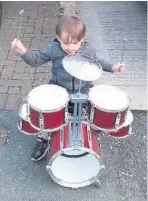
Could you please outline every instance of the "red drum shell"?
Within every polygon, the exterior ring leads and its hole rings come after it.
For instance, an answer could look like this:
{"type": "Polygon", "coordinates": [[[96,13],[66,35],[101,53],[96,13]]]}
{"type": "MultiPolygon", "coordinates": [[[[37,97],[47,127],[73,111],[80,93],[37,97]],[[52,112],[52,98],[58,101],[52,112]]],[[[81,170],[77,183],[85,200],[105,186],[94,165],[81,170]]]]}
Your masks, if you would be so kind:
{"type": "MultiPolygon", "coordinates": [[[[89,150],[91,149],[97,155],[101,157],[101,154],[100,147],[96,133],[94,129],[92,128],[90,128],[90,132],[91,148],[90,147],[89,140],[87,134],[87,124],[83,123],[82,125],[82,129],[83,141],[85,143],[81,146],[85,149],[89,150]]],[[[61,130],[59,130],[54,132],[53,131],[51,138],[50,154],[50,158],[56,153],[60,151],[60,134],[61,130]]],[[[64,149],[69,148],[70,148],[70,141],[69,130],[69,126],[67,125],[63,127],[64,131],[63,133],[64,135],[64,141],[63,146],[64,144],[64,149]]],[[[73,149],[72,146],[71,149],[73,149]]]]}
{"type": "Polygon", "coordinates": [[[40,130],[41,126],[40,128],[40,113],[43,117],[43,130],[47,131],[50,130],[48,131],[55,129],[57,129],[65,124],[65,118],[66,110],[66,106],[58,111],[50,111],[46,112],[38,111],[33,108],[30,105],[29,108],[30,118],[30,122],[36,129],[40,130]]]}
{"type": "Polygon", "coordinates": [[[121,129],[117,129],[119,130],[115,132],[108,132],[108,136],[109,135],[113,137],[123,138],[129,136],[127,135],[131,134],[130,130],[131,132],[131,125],[128,125],[128,126],[120,128],[121,129]]]}
{"type": "Polygon", "coordinates": [[[21,119],[20,118],[18,125],[19,130],[23,133],[27,135],[36,135],[40,132],[39,131],[33,128],[28,121],[21,119]]]}
{"type": "Polygon", "coordinates": [[[31,126],[28,120],[27,108],[27,104],[23,104],[20,108],[19,115],[20,120],[19,118],[18,128],[21,132],[27,135],[36,135],[40,132],[38,131],[31,126]],[[24,113],[24,114],[21,113],[25,112],[24,113]]]}
{"type": "Polygon", "coordinates": [[[94,129],[88,127],[87,123],[83,123],[81,128],[82,134],[82,142],[81,146],[79,143],[75,145],[77,146],[71,146],[71,142],[72,136],[70,136],[70,129],[69,125],[63,127],[61,130],[53,132],[50,139],[49,164],[48,162],[48,164],[46,168],[50,175],[53,180],[63,186],[74,188],[81,187],[89,185],[94,182],[97,178],[100,170],[103,166],[101,164],[101,154],[99,142],[96,134],[94,129]]]}
{"type": "Polygon", "coordinates": [[[131,125],[133,121],[133,115],[131,111],[129,109],[127,112],[127,116],[124,123],[117,129],[119,130],[113,131],[108,132],[108,135],[114,137],[120,138],[124,138],[130,135],[131,133],[132,135],[132,127],[131,125]]]}
{"type": "MultiPolygon", "coordinates": [[[[95,107],[94,106],[91,102],[89,106],[89,111],[91,110],[90,108],[93,107],[94,107],[94,114],[92,122],[91,120],[91,125],[94,125],[96,128],[101,129],[99,128],[106,129],[115,129],[116,121],[118,114],[118,112],[107,111],[103,111],[102,109],[95,107]]],[[[121,117],[120,115],[120,120],[118,126],[118,127],[122,125],[124,123],[126,116],[126,115],[128,108],[127,108],[120,112],[121,117]]],[[[89,112],[89,120],[90,118],[90,116],[91,112],[89,112]]]]}

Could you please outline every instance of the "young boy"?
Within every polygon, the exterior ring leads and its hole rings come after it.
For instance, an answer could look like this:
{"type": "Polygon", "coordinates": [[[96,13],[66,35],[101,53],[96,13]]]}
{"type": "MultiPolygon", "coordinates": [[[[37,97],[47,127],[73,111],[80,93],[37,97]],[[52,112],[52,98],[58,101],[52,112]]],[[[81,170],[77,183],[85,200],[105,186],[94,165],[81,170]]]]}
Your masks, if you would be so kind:
{"type": "MultiPolygon", "coordinates": [[[[97,64],[101,64],[103,70],[109,72],[120,72],[124,71],[124,64],[119,64],[113,65],[101,58],[97,56],[95,51],[91,48],[90,44],[86,40],[85,35],[86,29],[85,25],[81,20],[76,17],[72,16],[68,16],[61,19],[56,27],[56,35],[57,37],[52,44],[48,45],[47,49],[43,51],[32,52],[26,49],[19,39],[14,39],[12,42],[12,49],[20,54],[23,60],[28,64],[32,66],[39,66],[52,60],[52,77],[49,82],[50,83],[58,85],[66,88],[69,93],[77,93],[79,86],[79,79],[73,78],[70,74],[66,72],[62,65],[62,59],[67,55],[73,55],[76,53],[89,59],[93,62],[97,64]]],[[[40,160],[46,155],[48,142],[41,137],[37,137],[37,143],[30,158],[34,161],[40,160]]],[[[90,87],[92,87],[92,82],[83,81],[81,91],[83,93],[88,93],[90,87]]],[[[69,102],[69,111],[72,110],[73,105],[69,102]]]]}

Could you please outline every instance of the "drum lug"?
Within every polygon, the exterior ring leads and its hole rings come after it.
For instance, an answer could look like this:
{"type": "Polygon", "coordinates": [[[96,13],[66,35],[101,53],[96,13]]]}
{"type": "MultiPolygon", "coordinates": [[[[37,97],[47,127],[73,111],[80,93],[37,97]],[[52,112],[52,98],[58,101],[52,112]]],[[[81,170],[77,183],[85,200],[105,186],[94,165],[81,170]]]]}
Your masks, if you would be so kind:
{"type": "Polygon", "coordinates": [[[39,114],[39,121],[40,129],[42,130],[44,126],[43,123],[44,123],[43,120],[43,113],[41,111],[39,114]]]}
{"type": "Polygon", "coordinates": [[[101,165],[100,167],[101,169],[105,169],[105,165],[101,165]]]}
{"type": "Polygon", "coordinates": [[[94,113],[95,109],[94,111],[94,106],[91,106],[90,119],[91,124],[92,123],[94,118],[94,113]]]}
{"type": "Polygon", "coordinates": [[[68,113],[68,105],[65,109],[65,123],[68,123],[68,116],[69,118],[68,113]]]}
{"type": "Polygon", "coordinates": [[[129,132],[128,133],[129,135],[133,135],[134,133],[131,125],[129,128],[129,132]]]}
{"type": "Polygon", "coordinates": [[[94,186],[97,188],[101,188],[101,183],[98,179],[94,182],[94,186]]]}
{"type": "Polygon", "coordinates": [[[118,112],[116,119],[115,125],[115,129],[117,129],[119,127],[121,116],[121,112],[118,112]]]}
{"type": "Polygon", "coordinates": [[[64,142],[64,126],[60,131],[60,146],[61,152],[63,150],[64,142]]]}
{"type": "Polygon", "coordinates": [[[90,128],[90,127],[88,123],[87,124],[87,129],[88,137],[89,147],[92,148],[91,133],[90,128]]]}
{"type": "Polygon", "coordinates": [[[51,171],[51,166],[47,165],[46,166],[46,170],[47,172],[51,171]]]}
{"type": "Polygon", "coordinates": [[[30,108],[28,103],[27,106],[27,115],[30,119],[30,108]]]}

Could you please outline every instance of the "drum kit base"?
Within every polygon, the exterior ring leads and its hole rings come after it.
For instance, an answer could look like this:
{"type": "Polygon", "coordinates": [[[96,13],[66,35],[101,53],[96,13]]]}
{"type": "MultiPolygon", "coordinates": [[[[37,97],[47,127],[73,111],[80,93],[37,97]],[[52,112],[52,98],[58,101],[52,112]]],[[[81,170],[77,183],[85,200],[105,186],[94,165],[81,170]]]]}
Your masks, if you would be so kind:
{"type": "MultiPolygon", "coordinates": [[[[48,140],[48,149],[46,170],[53,180],[60,185],[75,189],[93,184],[96,184],[99,188],[101,184],[98,178],[101,170],[105,167],[102,161],[100,142],[98,136],[98,130],[106,134],[110,137],[119,138],[124,138],[132,134],[132,129],[131,125],[133,121],[133,117],[132,113],[129,109],[129,99],[126,93],[117,87],[108,85],[98,85],[91,88],[88,94],[82,94],[79,89],[78,93],[69,95],[65,88],[51,84],[37,86],[30,91],[27,98],[27,102],[22,105],[19,110],[19,117],[18,127],[20,131],[27,135],[41,135],[48,140]],[[69,101],[74,104],[74,109],[73,114],[68,114],[68,105],[69,101]],[[84,103],[86,106],[85,110],[83,107],[84,103]]],[[[81,77],[79,73],[79,78],[81,77]]]]}

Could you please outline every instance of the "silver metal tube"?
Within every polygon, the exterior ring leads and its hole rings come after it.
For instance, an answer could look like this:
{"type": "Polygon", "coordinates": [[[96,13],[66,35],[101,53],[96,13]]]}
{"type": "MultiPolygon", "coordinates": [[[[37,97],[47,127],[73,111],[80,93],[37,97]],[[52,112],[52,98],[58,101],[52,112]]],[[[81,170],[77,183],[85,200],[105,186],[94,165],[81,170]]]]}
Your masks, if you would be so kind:
{"type": "Polygon", "coordinates": [[[78,108],[78,122],[77,133],[77,137],[81,131],[81,122],[82,108],[82,103],[79,103],[78,108]]]}
{"type": "Polygon", "coordinates": [[[78,122],[80,120],[82,112],[82,103],[79,103],[78,108],[78,122]]]}
{"type": "Polygon", "coordinates": [[[76,129],[77,115],[77,108],[78,104],[76,103],[74,103],[74,111],[73,115],[74,113],[73,118],[74,118],[73,125],[73,131],[72,135],[74,136],[76,133],[76,129]]]}
{"type": "Polygon", "coordinates": [[[79,94],[81,90],[81,87],[82,81],[80,79],[79,88],[79,94]]]}

